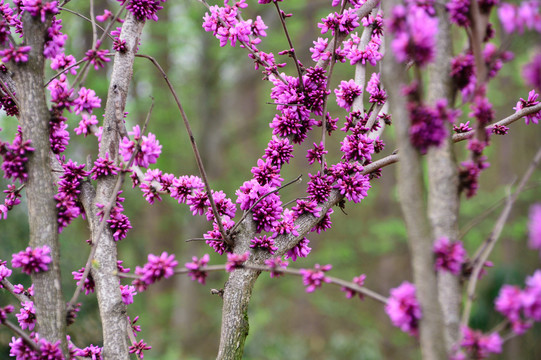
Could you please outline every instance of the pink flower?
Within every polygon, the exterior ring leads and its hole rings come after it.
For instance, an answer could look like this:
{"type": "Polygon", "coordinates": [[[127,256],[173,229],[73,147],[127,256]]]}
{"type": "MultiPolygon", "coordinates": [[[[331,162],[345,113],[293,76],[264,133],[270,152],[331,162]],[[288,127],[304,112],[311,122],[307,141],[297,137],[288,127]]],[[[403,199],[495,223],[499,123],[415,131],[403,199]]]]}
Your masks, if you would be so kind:
{"type": "Polygon", "coordinates": [[[448,271],[455,275],[459,275],[463,264],[465,262],[466,252],[461,241],[452,242],[446,237],[439,237],[434,244],[433,250],[436,258],[435,261],[435,267],[436,271],[448,271]]]}
{"type": "Polygon", "coordinates": [[[460,346],[466,349],[473,359],[483,359],[487,357],[492,353],[501,353],[503,341],[497,332],[488,335],[484,334],[479,331],[475,331],[465,326],[462,330],[464,336],[460,346]]]}
{"type": "Polygon", "coordinates": [[[227,254],[226,270],[227,272],[231,272],[236,269],[241,268],[243,263],[247,261],[250,255],[249,251],[247,251],[243,254],[227,254]]]}
{"type": "Polygon", "coordinates": [[[416,289],[414,285],[408,282],[404,282],[398,287],[390,290],[391,295],[385,307],[385,311],[391,319],[392,323],[403,331],[408,333],[414,336],[418,336],[418,329],[419,321],[422,316],[420,305],[416,297],[416,289]]]}
{"type": "Polygon", "coordinates": [[[136,267],[135,274],[140,276],[140,279],[138,279],[133,283],[138,291],[144,291],[148,285],[152,284],[163,278],[168,278],[174,275],[174,269],[178,264],[173,254],[170,255],[166,252],[164,252],[159,256],[151,254],[148,255],[148,261],[142,268],[138,266],[136,267]]]}
{"type": "Polygon", "coordinates": [[[193,281],[197,281],[201,284],[205,284],[206,279],[208,275],[206,271],[200,270],[208,264],[209,260],[209,255],[205,254],[200,260],[195,256],[192,257],[192,262],[186,263],[185,267],[189,270],[188,275],[193,281]]]}
{"type": "Polygon", "coordinates": [[[12,255],[12,267],[21,267],[23,273],[29,274],[43,272],[48,270],[48,264],[52,262],[51,256],[49,256],[51,249],[46,245],[34,248],[28,247],[23,251],[12,255]]]}
{"type": "Polygon", "coordinates": [[[336,97],[338,105],[348,111],[350,111],[355,98],[359,96],[362,92],[362,88],[359,84],[358,86],[352,78],[351,80],[347,81],[342,81],[338,88],[334,90],[336,97]]]}
{"type": "Polygon", "coordinates": [[[284,274],[278,269],[281,268],[286,269],[288,265],[288,261],[284,261],[279,257],[275,257],[277,258],[273,258],[265,260],[265,265],[267,265],[270,269],[270,276],[271,278],[278,277],[284,274]]]}
{"type": "MultiPolygon", "coordinates": [[[[362,301],[364,299],[364,295],[361,293],[351,288],[347,287],[342,287],[341,290],[346,292],[346,298],[353,298],[357,293],[359,297],[362,301]]],[[[366,274],[361,274],[360,276],[356,277],[353,278],[353,283],[361,287],[364,285],[364,282],[366,278],[366,274]]]]}
{"type": "Polygon", "coordinates": [[[328,264],[323,266],[316,264],[313,269],[300,269],[300,273],[302,274],[303,278],[303,282],[306,287],[306,292],[310,293],[321,287],[324,282],[328,283],[331,281],[325,277],[324,273],[332,269],[332,265],[328,264]]]}

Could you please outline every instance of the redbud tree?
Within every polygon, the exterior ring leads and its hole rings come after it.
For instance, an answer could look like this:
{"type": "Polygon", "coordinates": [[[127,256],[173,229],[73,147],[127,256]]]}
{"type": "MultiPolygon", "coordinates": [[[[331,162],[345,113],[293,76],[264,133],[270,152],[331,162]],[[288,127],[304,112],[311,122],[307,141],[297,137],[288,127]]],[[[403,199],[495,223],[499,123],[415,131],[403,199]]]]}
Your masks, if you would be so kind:
{"type": "MultiPolygon", "coordinates": [[[[308,45],[311,62],[302,61],[289,29],[298,14],[288,12],[289,0],[201,2],[202,28],[218,47],[234,47],[236,56],[251,58],[256,70],[271,88],[268,100],[276,109],[266,133],[267,145],[251,168],[251,175],[229,194],[214,187],[198,147],[183,102],[160,62],[139,50],[146,22],[159,21],[160,11],[171,2],[152,0],[119,0],[97,15],[91,0],[88,13],[79,13],[75,2],[35,0],[0,1],[1,31],[0,102],[8,120],[18,125],[15,135],[1,132],[2,175],[9,181],[0,208],[1,222],[10,223],[12,209],[24,200],[28,206],[29,241],[21,241],[20,250],[0,262],[0,282],[6,302],[0,310],[0,322],[12,332],[9,355],[17,359],[115,359],[142,358],[152,347],[139,337],[138,314],[129,313],[135,296],[162,279],[184,275],[204,285],[210,272],[225,272],[224,288],[215,290],[222,300],[222,322],[217,359],[242,359],[249,326],[248,309],[254,285],[260,275],[300,277],[308,294],[324,286],[338,285],[347,298],[369,299],[378,303],[394,325],[417,339],[424,359],[481,359],[502,351],[506,341],[525,332],[541,318],[541,270],[532,269],[523,286],[503,285],[492,306],[503,322],[488,334],[469,327],[478,281],[492,264],[489,259],[520,193],[526,187],[541,157],[540,150],[510,192],[490,234],[474,254],[468,255],[460,238],[458,219],[461,200],[476,196],[481,174],[489,165],[487,150],[493,137],[507,135],[512,126],[529,126],[535,132],[541,116],[541,52],[534,56],[521,72],[528,87],[515,96],[516,106],[500,117],[486,95],[491,82],[513,57],[503,40],[528,32],[541,32],[540,3],[534,0],[513,4],[495,0],[407,1],[328,0],[329,14],[314,25],[321,34],[308,45]],[[331,264],[314,264],[309,268],[294,267],[295,260],[309,256],[311,233],[332,234],[332,216],[347,206],[360,206],[383,174],[382,169],[393,164],[397,171],[398,192],[407,232],[413,276],[383,295],[365,286],[366,274],[354,274],[352,281],[333,277],[331,264]],[[212,264],[208,254],[181,265],[169,248],[151,255],[142,267],[124,263],[116,245],[129,241],[132,224],[125,212],[125,192],[140,192],[150,206],[169,196],[193,215],[208,221],[208,229],[199,236],[201,246],[222,256],[223,261],[212,264]],[[130,126],[126,110],[136,57],[161,76],[177,111],[174,115],[186,128],[198,174],[174,174],[155,166],[164,146],[149,129],[152,122],[152,107],[141,124],[130,126]],[[80,296],[96,294],[102,333],[102,344],[75,344],[70,337],[70,325],[77,321],[80,296]],[[87,254],[79,254],[80,270],[62,274],[59,234],[80,216],[90,229],[87,254]],[[66,52],[67,33],[62,19],[73,15],[92,25],[91,48],[73,55],[66,52]],[[293,157],[303,159],[310,166],[303,191],[288,199],[281,197],[286,188],[299,184],[300,178],[283,179],[293,157]],[[267,51],[267,21],[280,29],[282,52],[267,51]],[[108,91],[104,97],[85,85],[89,78],[103,76],[107,67],[108,91]],[[82,154],[71,150],[86,137],[96,137],[98,152],[82,154]],[[30,288],[9,280],[18,270],[32,279],[30,288]],[[60,284],[68,276],[78,285],[73,295],[67,294],[60,284]],[[386,141],[395,137],[398,149],[382,156],[386,141]],[[459,160],[455,153],[460,146],[466,149],[459,160]],[[452,45],[458,38],[462,48],[452,45]]],[[[529,247],[541,249],[541,205],[533,205],[529,215],[529,247]]]]}

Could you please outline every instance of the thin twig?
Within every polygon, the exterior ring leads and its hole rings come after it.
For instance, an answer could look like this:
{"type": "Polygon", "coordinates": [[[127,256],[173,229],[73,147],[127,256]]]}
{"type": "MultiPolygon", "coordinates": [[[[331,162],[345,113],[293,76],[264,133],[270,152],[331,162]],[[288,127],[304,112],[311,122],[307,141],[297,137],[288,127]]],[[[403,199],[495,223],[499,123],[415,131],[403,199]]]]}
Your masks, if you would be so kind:
{"type": "Polygon", "coordinates": [[[7,85],[2,79],[0,79],[0,83],[3,91],[8,95],[9,95],[16,105],[18,109],[20,109],[20,105],[17,98],[16,98],[7,85]]]}
{"type": "Polygon", "coordinates": [[[13,284],[6,279],[3,279],[0,283],[3,287],[7,289],[12,295],[16,297],[19,302],[32,301],[30,298],[23,293],[16,293],[13,284]]]}
{"type": "Polygon", "coordinates": [[[295,63],[298,75],[299,81],[299,87],[301,91],[301,93],[304,93],[304,86],[302,77],[302,73],[299,62],[296,55],[294,46],[293,46],[285,21],[284,17],[280,8],[277,2],[275,0],[274,4],[277,11],[285,34],[290,48],[290,53],[295,63]]]}
{"type": "Polygon", "coordinates": [[[236,229],[242,222],[253,209],[265,198],[271,194],[275,193],[281,190],[286,187],[302,180],[302,175],[299,175],[297,178],[271,191],[263,195],[246,211],[244,213],[240,220],[239,220],[231,230],[230,233],[233,234],[236,229]]]}
{"type": "Polygon", "coordinates": [[[174,98],[182,118],[189,137],[199,170],[203,181],[205,185],[205,187],[215,220],[218,225],[220,233],[222,237],[228,246],[233,247],[234,244],[232,240],[228,235],[225,230],[222,223],[221,218],[217,209],[203,164],[189,121],[175,90],[173,86],[169,80],[167,75],[156,59],[148,55],[138,54],[137,57],[145,58],[152,62],[153,64],[158,70],[166,82],[174,98]]]}
{"type": "Polygon", "coordinates": [[[486,261],[500,236],[504,226],[511,212],[513,205],[537,166],[541,160],[541,149],[540,147],[530,165],[521,180],[514,193],[510,194],[507,200],[506,204],[494,226],[494,227],[490,235],[482,246],[484,249],[472,263],[473,267],[472,273],[470,276],[467,292],[467,297],[461,322],[461,326],[467,326],[475,293],[475,291],[479,275],[486,261]]]}
{"type": "Polygon", "coordinates": [[[1,323],[4,325],[12,331],[17,335],[22,338],[25,343],[35,351],[41,354],[41,350],[38,344],[34,341],[23,331],[17,326],[8,320],[6,320],[1,323]]]}
{"type": "Polygon", "coordinates": [[[90,17],[92,28],[92,37],[93,41],[92,44],[92,48],[95,48],[97,43],[97,33],[95,16],[94,11],[94,0],[90,0],[90,17]]]}

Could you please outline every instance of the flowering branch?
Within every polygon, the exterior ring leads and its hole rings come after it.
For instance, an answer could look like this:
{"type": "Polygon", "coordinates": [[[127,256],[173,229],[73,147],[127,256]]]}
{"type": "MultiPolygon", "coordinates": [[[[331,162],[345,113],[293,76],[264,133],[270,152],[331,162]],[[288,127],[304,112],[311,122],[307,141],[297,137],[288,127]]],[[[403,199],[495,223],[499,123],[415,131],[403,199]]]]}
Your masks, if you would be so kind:
{"type": "Polygon", "coordinates": [[[472,273],[470,276],[467,291],[467,296],[461,321],[461,326],[467,326],[475,293],[475,291],[479,275],[484,265],[500,236],[504,226],[519,195],[522,191],[536,168],[541,161],[541,147],[536,154],[522,178],[514,193],[510,194],[507,199],[506,204],[495,224],[490,235],[481,246],[472,263],[473,269],[472,273]]]}

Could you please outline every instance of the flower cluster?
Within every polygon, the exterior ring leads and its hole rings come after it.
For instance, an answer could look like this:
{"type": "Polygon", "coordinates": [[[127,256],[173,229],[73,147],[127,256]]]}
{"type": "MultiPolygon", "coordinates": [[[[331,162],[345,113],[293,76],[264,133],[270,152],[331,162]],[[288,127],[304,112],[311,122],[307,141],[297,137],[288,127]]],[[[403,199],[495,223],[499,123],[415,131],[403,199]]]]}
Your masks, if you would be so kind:
{"type": "Polygon", "coordinates": [[[537,203],[530,207],[528,227],[529,237],[529,244],[530,248],[541,251],[541,203],[537,203]]]}
{"type": "Polygon", "coordinates": [[[188,275],[193,281],[197,281],[201,284],[205,284],[206,279],[208,275],[206,271],[200,269],[207,265],[209,261],[209,255],[205,254],[204,256],[199,259],[195,256],[192,257],[192,262],[185,263],[185,267],[189,270],[188,275]]]}
{"type": "Polygon", "coordinates": [[[227,254],[227,261],[225,266],[227,272],[231,272],[236,269],[241,268],[243,265],[248,259],[250,255],[248,251],[243,254],[227,254]]]}
{"type": "Polygon", "coordinates": [[[466,161],[461,163],[461,167],[459,171],[460,190],[466,190],[466,197],[469,198],[473,197],[477,192],[479,185],[479,178],[481,171],[489,167],[491,165],[486,161],[486,157],[482,156],[476,161],[466,161]]]}
{"type": "Polygon", "coordinates": [[[407,7],[400,5],[393,7],[391,17],[389,23],[389,31],[395,35],[391,43],[394,55],[398,61],[403,62],[411,60],[420,67],[424,67],[434,59],[435,55],[436,35],[438,31],[438,21],[431,5],[428,5],[428,8],[417,6],[416,2],[410,1],[407,7]]]}
{"type": "Polygon", "coordinates": [[[265,260],[265,265],[267,265],[270,269],[270,277],[273,278],[283,275],[279,268],[286,269],[289,263],[288,262],[281,259],[281,257],[275,257],[277,258],[273,258],[265,260]]]}
{"type": "Polygon", "coordinates": [[[250,248],[259,249],[261,249],[273,255],[276,250],[278,250],[278,249],[274,244],[274,240],[272,237],[268,237],[264,235],[260,237],[255,237],[255,238],[251,240],[250,248]]]}
{"type": "Polygon", "coordinates": [[[462,349],[465,349],[472,359],[485,359],[491,354],[501,353],[503,342],[502,338],[496,333],[492,333],[487,335],[482,333],[483,332],[473,330],[467,327],[462,328],[463,338],[461,342],[462,349]]]}
{"type": "Polygon", "coordinates": [[[21,303],[21,307],[20,311],[16,316],[20,326],[23,330],[27,329],[30,330],[34,329],[36,322],[35,309],[33,301],[26,301],[21,303]]]}
{"type": "Polygon", "coordinates": [[[541,52],[538,52],[534,54],[530,62],[524,65],[522,72],[522,76],[526,84],[530,86],[538,91],[541,91],[541,52]]]}
{"type": "Polygon", "coordinates": [[[455,275],[459,275],[463,264],[465,263],[467,253],[466,252],[461,241],[456,241],[452,242],[446,237],[439,237],[434,244],[433,249],[435,256],[435,267],[436,271],[447,271],[455,275]]]}
{"type": "MultiPolygon", "coordinates": [[[[353,298],[357,294],[362,301],[364,299],[364,295],[360,292],[348,287],[342,287],[341,290],[346,292],[346,298],[349,298],[347,299],[353,298]]],[[[356,277],[353,278],[353,283],[354,283],[360,287],[362,287],[366,278],[366,274],[361,274],[360,276],[356,277]]]]}
{"type": "Polygon", "coordinates": [[[517,286],[509,285],[505,285],[501,288],[498,296],[495,300],[495,309],[506,317],[511,323],[513,332],[517,334],[522,334],[531,326],[533,322],[537,322],[541,321],[541,270],[536,270],[534,274],[526,278],[526,286],[523,291],[517,286]]]}
{"type": "Polygon", "coordinates": [[[62,165],[64,171],[58,183],[58,193],[54,196],[57,202],[59,230],[61,232],[63,228],[70,224],[72,220],[78,217],[83,211],[78,202],[78,195],[80,192],[79,188],[84,177],[88,176],[88,172],[83,170],[85,166],[84,164],[79,165],[70,159],[68,162],[62,165]]]}
{"type": "Polygon", "coordinates": [[[114,175],[118,175],[118,173],[121,169],[113,163],[115,162],[109,159],[109,155],[110,154],[106,153],[104,158],[100,157],[94,162],[94,167],[90,170],[92,180],[93,179],[97,181],[98,177],[114,175]]]}
{"type": "Polygon", "coordinates": [[[11,210],[15,206],[21,203],[19,198],[21,197],[19,188],[18,190],[14,184],[8,184],[8,189],[3,191],[7,195],[4,201],[4,204],[0,204],[0,219],[7,219],[7,212],[11,210]]]}
{"type": "Polygon", "coordinates": [[[313,269],[301,269],[299,270],[303,278],[303,283],[306,288],[306,292],[310,293],[321,287],[324,282],[328,284],[331,280],[324,276],[326,272],[332,269],[332,265],[328,264],[323,266],[316,264],[313,269]]]}
{"type": "Polygon", "coordinates": [[[232,47],[236,46],[237,41],[251,46],[256,45],[261,42],[260,37],[265,37],[267,27],[259,15],[255,20],[250,19],[246,20],[240,20],[241,10],[249,5],[244,0],[236,1],[231,7],[228,3],[228,0],[225,0],[223,8],[216,5],[209,7],[210,14],[207,12],[203,18],[203,27],[205,31],[210,32],[220,41],[220,46],[223,47],[229,42],[232,47]]]}
{"type": "Polygon", "coordinates": [[[141,141],[139,149],[135,157],[135,164],[144,168],[148,168],[150,164],[155,164],[161,152],[162,147],[154,134],[149,132],[148,135],[141,136],[141,131],[139,125],[136,125],[128,134],[133,136],[133,140],[128,140],[130,138],[124,137],[120,145],[120,153],[123,157],[124,161],[128,162],[134,151],[137,143],[141,141]]]}
{"type": "Polygon", "coordinates": [[[164,7],[160,5],[160,2],[164,2],[167,0],[117,0],[123,5],[127,2],[126,8],[129,12],[133,14],[136,19],[143,22],[147,20],[152,20],[157,21],[159,17],[155,14],[164,7]]]}
{"type": "MultiPolygon", "coordinates": [[[[113,231],[113,238],[115,241],[119,241],[125,238],[127,235],[128,230],[132,228],[131,224],[128,217],[124,213],[123,215],[124,208],[122,204],[125,199],[119,196],[123,191],[119,191],[116,199],[115,206],[111,207],[109,218],[107,221],[111,230],[113,231]]],[[[95,203],[97,207],[102,210],[97,213],[101,220],[103,220],[103,212],[104,204],[95,203]]]]}
{"type": "Polygon", "coordinates": [[[4,177],[7,179],[19,180],[21,182],[26,182],[28,174],[27,176],[26,164],[28,160],[28,153],[35,151],[30,145],[31,144],[30,140],[23,141],[22,136],[22,130],[20,126],[18,126],[17,134],[11,144],[0,142],[0,154],[3,158],[3,162],[1,168],[4,172],[4,177]]]}
{"type": "MultiPolygon", "coordinates": [[[[513,108],[514,110],[519,111],[525,108],[533,106],[539,104],[538,97],[540,96],[534,91],[536,90],[531,90],[528,95],[527,101],[522,98],[518,101],[516,107],[513,108]]],[[[525,116],[525,120],[526,124],[533,123],[538,124],[541,119],[541,111],[525,116]]]]}
{"type": "Polygon", "coordinates": [[[129,353],[133,353],[137,355],[140,359],[143,359],[144,357],[143,351],[151,349],[152,347],[147,345],[142,339],[137,342],[133,343],[129,348],[129,353]]]}
{"type": "Polygon", "coordinates": [[[150,285],[162,279],[171,277],[174,273],[174,269],[178,264],[174,255],[170,255],[166,252],[164,252],[159,256],[151,254],[148,255],[148,261],[142,268],[137,266],[134,273],[140,277],[132,282],[133,284],[138,291],[143,292],[150,285]]]}
{"type": "Polygon", "coordinates": [[[104,63],[112,61],[107,56],[108,51],[105,49],[99,49],[101,42],[98,40],[96,43],[95,49],[90,49],[85,52],[85,57],[82,59],[91,63],[90,64],[94,65],[94,69],[97,70],[104,67],[104,63]]]}
{"type": "Polygon", "coordinates": [[[422,314],[421,308],[416,296],[416,290],[414,285],[408,282],[404,282],[398,287],[390,290],[391,295],[385,307],[385,310],[394,325],[398,327],[403,331],[408,333],[414,336],[418,336],[418,327],[422,314]]]}
{"type": "Polygon", "coordinates": [[[311,252],[311,248],[307,245],[311,242],[305,237],[299,241],[292,249],[288,250],[285,256],[285,259],[291,258],[292,261],[296,261],[298,257],[307,257],[310,252],[311,252]]]}
{"type": "Polygon", "coordinates": [[[12,61],[16,63],[23,63],[28,61],[28,54],[32,48],[29,46],[24,46],[16,47],[10,42],[8,47],[4,49],[0,50],[1,62],[6,63],[12,61]]]}
{"type": "Polygon", "coordinates": [[[519,7],[518,5],[507,3],[502,3],[498,9],[498,15],[502,24],[504,31],[508,33],[516,32],[523,33],[525,29],[541,32],[541,15],[539,9],[539,5],[538,1],[522,1],[519,7]]]}
{"type": "Polygon", "coordinates": [[[261,185],[255,180],[244,182],[244,183],[236,192],[237,198],[237,202],[242,210],[248,210],[255,204],[258,199],[262,198],[252,210],[252,217],[256,224],[256,231],[259,233],[263,231],[270,232],[278,225],[283,211],[282,207],[282,203],[279,196],[275,193],[267,194],[275,189],[267,184],[268,185],[261,185]],[[263,195],[267,195],[263,199],[263,195]]]}
{"type": "Polygon", "coordinates": [[[29,274],[43,272],[48,271],[48,265],[53,261],[49,255],[52,250],[46,245],[34,248],[28,247],[24,250],[12,255],[12,266],[15,268],[21,268],[22,272],[29,274]]]}
{"type": "Polygon", "coordinates": [[[321,33],[324,34],[331,30],[333,37],[337,31],[345,35],[349,34],[356,28],[360,26],[359,19],[354,8],[349,8],[351,9],[347,9],[342,13],[330,13],[326,18],[322,18],[320,23],[318,23],[318,27],[322,28],[321,33]]]}

